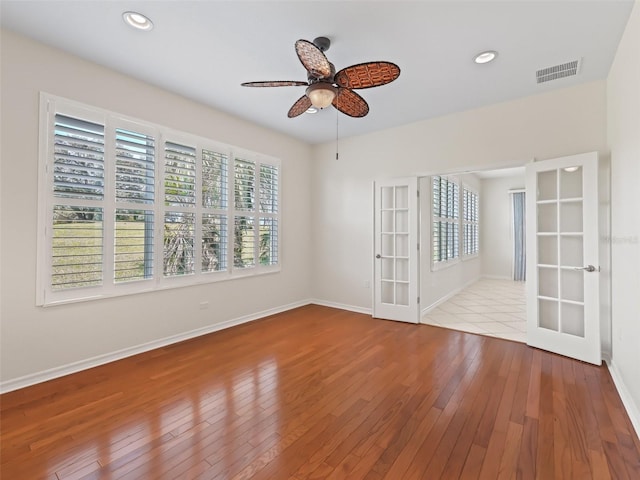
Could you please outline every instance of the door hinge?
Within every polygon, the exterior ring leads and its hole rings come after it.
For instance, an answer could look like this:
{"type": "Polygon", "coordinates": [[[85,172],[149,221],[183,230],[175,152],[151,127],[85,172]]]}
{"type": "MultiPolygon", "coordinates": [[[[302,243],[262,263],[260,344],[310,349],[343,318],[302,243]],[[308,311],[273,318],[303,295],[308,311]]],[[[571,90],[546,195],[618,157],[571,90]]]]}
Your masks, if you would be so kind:
{"type": "Polygon", "coordinates": [[[417,297],[417,302],[419,305],[420,301],[420,297],[417,297]]]}

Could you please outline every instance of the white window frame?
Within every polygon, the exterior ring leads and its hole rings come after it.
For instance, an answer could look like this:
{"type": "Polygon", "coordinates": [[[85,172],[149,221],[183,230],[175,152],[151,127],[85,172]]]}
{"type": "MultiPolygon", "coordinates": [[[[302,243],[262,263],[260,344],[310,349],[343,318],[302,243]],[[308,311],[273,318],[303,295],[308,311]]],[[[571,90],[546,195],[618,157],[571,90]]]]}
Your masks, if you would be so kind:
{"type": "Polygon", "coordinates": [[[431,270],[436,271],[450,267],[460,262],[461,258],[460,218],[461,214],[460,209],[460,182],[458,178],[454,176],[440,175],[435,175],[430,177],[430,212],[431,217],[430,228],[430,248],[431,270]],[[457,255],[447,259],[437,260],[434,257],[434,250],[435,246],[433,225],[437,222],[450,224],[449,225],[458,225],[458,236],[457,234],[458,248],[457,255]],[[457,216],[437,216],[434,211],[434,200],[435,192],[433,186],[434,178],[441,178],[457,186],[457,194],[455,197],[455,203],[453,207],[454,211],[457,207],[457,216]]]}
{"type": "Polygon", "coordinates": [[[461,241],[461,255],[463,260],[475,258],[479,255],[480,247],[480,224],[479,219],[480,205],[480,196],[477,190],[463,182],[461,192],[461,206],[460,210],[462,211],[460,233],[462,238],[461,241]],[[468,225],[476,227],[475,234],[475,249],[468,254],[467,242],[467,238],[465,234],[465,227],[468,225]],[[467,211],[468,207],[468,203],[465,197],[467,193],[475,197],[475,205],[472,207],[474,211],[469,214],[467,211]]]}
{"type": "Polygon", "coordinates": [[[278,272],[281,268],[282,250],[282,171],[279,159],[159,125],[41,92],[40,99],[38,230],[36,305],[45,306],[140,293],[278,272]],[[102,285],[56,290],[51,288],[52,262],[52,237],[53,205],[85,202],[69,201],[53,196],[53,142],[55,117],[57,113],[85,119],[105,126],[105,192],[103,218],[102,285]],[[153,136],[155,140],[155,201],[153,205],[139,205],[138,210],[154,210],[153,278],[125,282],[115,282],[113,273],[115,222],[115,210],[130,208],[129,204],[120,204],[115,201],[114,133],[116,128],[126,128],[153,136]],[[164,214],[177,208],[165,206],[164,170],[165,162],[164,149],[166,141],[181,143],[195,147],[197,152],[195,189],[196,201],[195,213],[194,274],[166,277],[163,273],[164,214]],[[275,254],[278,263],[271,265],[262,265],[259,261],[259,233],[255,235],[254,246],[255,265],[249,268],[235,268],[233,262],[234,241],[233,220],[235,214],[233,165],[236,157],[254,162],[256,166],[255,211],[245,214],[255,216],[257,224],[260,217],[275,218],[277,223],[275,254]],[[202,254],[201,241],[203,213],[215,213],[220,211],[205,208],[202,204],[201,178],[203,149],[227,155],[227,208],[223,210],[227,218],[227,262],[225,271],[202,272],[202,254]],[[277,211],[272,213],[260,213],[260,167],[264,164],[277,168],[277,211]]]}

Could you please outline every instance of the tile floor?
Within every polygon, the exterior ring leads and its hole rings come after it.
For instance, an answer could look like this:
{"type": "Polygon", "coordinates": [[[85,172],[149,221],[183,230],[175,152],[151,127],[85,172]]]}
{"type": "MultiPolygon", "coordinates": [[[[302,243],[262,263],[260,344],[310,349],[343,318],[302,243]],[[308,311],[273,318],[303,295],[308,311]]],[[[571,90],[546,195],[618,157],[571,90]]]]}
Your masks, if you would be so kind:
{"type": "Polygon", "coordinates": [[[462,331],[507,339],[526,343],[526,312],[525,283],[507,280],[481,279],[426,314],[422,318],[422,323],[440,326],[462,331]]]}

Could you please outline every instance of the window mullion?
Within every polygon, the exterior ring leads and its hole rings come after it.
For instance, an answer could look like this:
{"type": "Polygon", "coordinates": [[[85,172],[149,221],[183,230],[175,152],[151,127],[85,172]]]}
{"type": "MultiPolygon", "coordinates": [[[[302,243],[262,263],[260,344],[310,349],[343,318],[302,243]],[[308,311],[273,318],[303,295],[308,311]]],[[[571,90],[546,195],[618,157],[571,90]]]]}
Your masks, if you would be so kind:
{"type": "Polygon", "coordinates": [[[227,185],[227,246],[227,268],[230,276],[235,273],[234,257],[235,241],[235,217],[236,213],[235,202],[235,153],[231,148],[228,152],[227,185]]]}
{"type": "Polygon", "coordinates": [[[253,213],[254,231],[254,236],[253,240],[254,246],[253,250],[254,264],[254,268],[260,268],[260,218],[261,214],[260,210],[261,194],[260,190],[261,184],[261,164],[259,161],[255,161],[254,182],[254,209],[253,213]]]}
{"type": "Polygon", "coordinates": [[[155,184],[156,198],[154,207],[155,227],[154,252],[155,250],[154,267],[155,285],[162,286],[165,282],[163,263],[164,255],[164,227],[166,207],[165,204],[165,176],[166,174],[164,166],[165,162],[164,146],[167,138],[164,132],[158,131],[157,138],[158,140],[156,152],[156,180],[155,184]]]}
{"type": "Polygon", "coordinates": [[[105,172],[104,207],[103,212],[103,284],[107,290],[112,290],[114,285],[115,234],[115,162],[116,153],[115,144],[115,119],[111,116],[107,116],[105,123],[105,146],[104,144],[105,172]]]}
{"type": "Polygon", "coordinates": [[[204,208],[203,204],[202,195],[203,168],[202,167],[202,145],[198,143],[196,147],[195,184],[195,218],[194,241],[194,274],[199,276],[202,272],[202,225],[204,208]]]}

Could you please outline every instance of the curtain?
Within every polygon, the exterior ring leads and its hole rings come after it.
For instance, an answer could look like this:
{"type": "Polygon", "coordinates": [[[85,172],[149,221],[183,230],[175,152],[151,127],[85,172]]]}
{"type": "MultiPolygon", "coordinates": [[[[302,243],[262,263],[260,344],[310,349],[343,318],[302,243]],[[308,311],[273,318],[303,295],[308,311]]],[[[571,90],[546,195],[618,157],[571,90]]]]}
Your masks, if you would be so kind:
{"type": "Polygon", "coordinates": [[[512,194],[513,204],[514,248],[513,281],[526,281],[526,251],[525,228],[525,192],[514,192],[512,194]]]}

